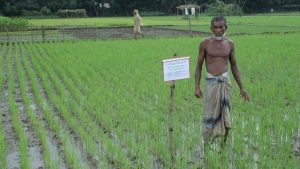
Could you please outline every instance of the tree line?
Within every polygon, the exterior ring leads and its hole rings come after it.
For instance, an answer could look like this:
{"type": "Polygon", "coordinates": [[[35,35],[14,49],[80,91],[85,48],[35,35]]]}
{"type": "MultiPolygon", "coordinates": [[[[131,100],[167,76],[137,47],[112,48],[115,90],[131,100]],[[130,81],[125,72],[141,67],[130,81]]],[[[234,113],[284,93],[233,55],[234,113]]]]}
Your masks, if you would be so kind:
{"type": "MultiPolygon", "coordinates": [[[[125,16],[132,15],[132,11],[135,9],[138,9],[146,14],[153,15],[169,15],[176,14],[176,6],[180,5],[184,5],[185,3],[190,4],[200,5],[202,11],[205,11],[209,5],[216,2],[216,0],[21,0],[0,0],[0,15],[11,16],[26,16],[57,15],[58,11],[65,10],[79,10],[77,9],[85,10],[87,16],[125,16]]],[[[268,12],[273,8],[273,11],[294,10],[299,10],[300,4],[300,0],[219,0],[227,4],[231,4],[238,5],[245,13],[249,13],[268,12]]]]}

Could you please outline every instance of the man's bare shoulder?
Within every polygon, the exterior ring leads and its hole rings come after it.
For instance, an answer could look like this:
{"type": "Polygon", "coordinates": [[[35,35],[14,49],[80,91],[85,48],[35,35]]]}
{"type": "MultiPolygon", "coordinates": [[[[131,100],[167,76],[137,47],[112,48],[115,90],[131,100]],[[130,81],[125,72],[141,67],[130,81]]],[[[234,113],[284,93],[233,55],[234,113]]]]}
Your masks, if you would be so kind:
{"type": "Polygon", "coordinates": [[[233,40],[226,38],[226,41],[231,45],[229,46],[234,46],[234,44],[233,40]]]}
{"type": "Polygon", "coordinates": [[[206,46],[206,44],[212,39],[209,37],[204,39],[203,39],[200,44],[200,45],[205,46],[206,46]]]}

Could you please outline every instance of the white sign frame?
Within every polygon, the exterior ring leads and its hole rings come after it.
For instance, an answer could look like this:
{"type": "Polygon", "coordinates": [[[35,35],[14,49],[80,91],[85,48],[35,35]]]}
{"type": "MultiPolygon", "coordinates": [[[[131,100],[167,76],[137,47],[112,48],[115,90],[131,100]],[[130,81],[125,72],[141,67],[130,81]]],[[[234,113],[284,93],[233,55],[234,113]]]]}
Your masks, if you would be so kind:
{"type": "Polygon", "coordinates": [[[163,77],[165,82],[177,80],[186,79],[190,78],[190,70],[189,63],[190,57],[188,56],[186,57],[182,57],[178,58],[168,59],[162,61],[163,67],[163,77]]]}

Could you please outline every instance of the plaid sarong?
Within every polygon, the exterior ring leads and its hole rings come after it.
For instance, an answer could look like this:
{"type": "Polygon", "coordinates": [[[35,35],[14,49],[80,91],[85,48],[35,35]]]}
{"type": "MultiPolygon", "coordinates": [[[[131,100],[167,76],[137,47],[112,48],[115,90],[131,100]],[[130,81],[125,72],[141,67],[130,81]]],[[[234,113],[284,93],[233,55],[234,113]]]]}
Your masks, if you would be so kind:
{"type": "Polygon", "coordinates": [[[206,140],[212,140],[218,136],[225,135],[225,128],[231,128],[230,116],[229,111],[230,113],[231,105],[230,99],[231,97],[231,83],[229,77],[229,73],[228,71],[219,76],[214,76],[207,72],[206,77],[206,85],[204,95],[204,112],[203,125],[202,129],[204,138],[206,140]]]}

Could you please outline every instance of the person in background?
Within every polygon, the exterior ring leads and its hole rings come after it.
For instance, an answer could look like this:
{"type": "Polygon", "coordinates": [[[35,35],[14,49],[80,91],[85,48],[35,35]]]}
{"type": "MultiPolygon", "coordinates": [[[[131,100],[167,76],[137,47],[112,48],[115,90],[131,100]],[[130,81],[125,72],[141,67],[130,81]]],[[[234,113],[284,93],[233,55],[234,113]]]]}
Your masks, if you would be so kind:
{"type": "Polygon", "coordinates": [[[235,50],[233,41],[230,40],[225,37],[225,33],[227,29],[227,25],[225,17],[221,16],[212,17],[211,24],[211,30],[213,34],[212,36],[204,40],[200,43],[197,63],[195,77],[195,96],[202,99],[203,95],[200,86],[200,82],[203,62],[205,61],[206,69],[206,83],[204,95],[204,114],[202,131],[204,140],[209,142],[214,140],[217,136],[224,136],[224,142],[225,144],[231,125],[230,115],[231,105],[231,83],[229,77],[229,66],[228,62],[230,63],[230,67],[234,77],[240,89],[240,94],[245,101],[249,101],[249,96],[242,84],[235,56],[235,50]]]}
{"type": "Polygon", "coordinates": [[[144,37],[143,36],[141,29],[141,26],[143,26],[142,19],[139,14],[138,10],[134,10],[133,12],[134,18],[134,38],[138,38],[136,37],[140,36],[144,37]]]}

